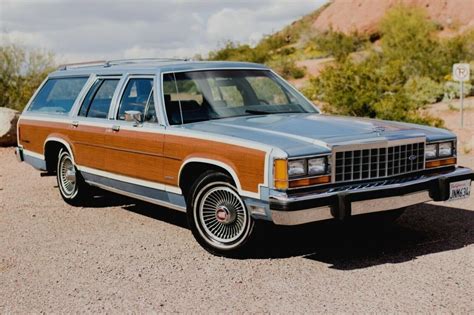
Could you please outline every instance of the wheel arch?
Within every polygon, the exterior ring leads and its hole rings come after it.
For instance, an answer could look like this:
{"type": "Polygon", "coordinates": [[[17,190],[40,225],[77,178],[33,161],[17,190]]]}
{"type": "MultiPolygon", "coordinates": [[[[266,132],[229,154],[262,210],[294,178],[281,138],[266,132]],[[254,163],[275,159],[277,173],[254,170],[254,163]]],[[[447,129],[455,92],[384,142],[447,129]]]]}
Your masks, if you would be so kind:
{"type": "Polygon", "coordinates": [[[184,196],[186,197],[188,192],[191,187],[193,182],[206,170],[213,170],[220,171],[230,176],[239,194],[243,193],[242,192],[240,181],[235,170],[229,165],[221,161],[203,158],[190,158],[183,163],[180,168],[178,175],[178,185],[181,189],[184,196]]]}
{"type": "Polygon", "coordinates": [[[54,172],[57,162],[58,154],[61,148],[65,148],[70,153],[72,161],[75,165],[74,153],[70,145],[67,141],[62,138],[56,137],[48,137],[44,143],[43,150],[46,164],[47,172],[54,172]]]}

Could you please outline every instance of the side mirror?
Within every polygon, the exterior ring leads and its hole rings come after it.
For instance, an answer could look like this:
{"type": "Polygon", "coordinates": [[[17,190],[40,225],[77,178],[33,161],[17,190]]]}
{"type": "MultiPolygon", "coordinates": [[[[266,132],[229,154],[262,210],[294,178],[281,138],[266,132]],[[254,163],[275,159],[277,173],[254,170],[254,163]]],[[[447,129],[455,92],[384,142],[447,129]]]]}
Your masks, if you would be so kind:
{"type": "Polygon", "coordinates": [[[125,111],[125,121],[128,121],[133,122],[137,125],[142,123],[142,113],[139,111],[133,110],[129,110],[131,111],[125,111]]]}

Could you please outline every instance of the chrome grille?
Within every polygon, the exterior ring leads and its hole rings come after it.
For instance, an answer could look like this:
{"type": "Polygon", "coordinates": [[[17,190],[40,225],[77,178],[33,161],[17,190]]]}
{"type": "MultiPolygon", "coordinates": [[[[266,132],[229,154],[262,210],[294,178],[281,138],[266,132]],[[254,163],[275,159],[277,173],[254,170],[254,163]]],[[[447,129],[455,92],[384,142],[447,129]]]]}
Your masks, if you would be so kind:
{"type": "Polygon", "coordinates": [[[361,148],[356,150],[339,150],[335,154],[334,178],[336,182],[341,182],[380,178],[399,175],[424,169],[424,154],[425,142],[410,143],[397,145],[390,145],[382,147],[361,148]]]}

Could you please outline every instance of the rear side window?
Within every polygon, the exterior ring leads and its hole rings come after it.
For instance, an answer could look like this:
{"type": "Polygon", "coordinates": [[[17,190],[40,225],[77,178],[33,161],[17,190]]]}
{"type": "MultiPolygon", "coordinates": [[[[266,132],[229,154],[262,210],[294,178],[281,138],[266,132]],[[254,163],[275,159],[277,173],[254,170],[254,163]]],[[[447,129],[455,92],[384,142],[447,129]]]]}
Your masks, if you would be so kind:
{"type": "Polygon", "coordinates": [[[120,79],[99,79],[95,83],[88,92],[84,100],[78,115],[80,116],[96,118],[107,118],[112,99],[118,83],[120,79]]]}
{"type": "Polygon", "coordinates": [[[56,78],[50,79],[45,83],[32,102],[27,111],[46,113],[61,114],[68,114],[72,107],[77,97],[88,79],[88,77],[74,77],[70,78],[56,78]]]}

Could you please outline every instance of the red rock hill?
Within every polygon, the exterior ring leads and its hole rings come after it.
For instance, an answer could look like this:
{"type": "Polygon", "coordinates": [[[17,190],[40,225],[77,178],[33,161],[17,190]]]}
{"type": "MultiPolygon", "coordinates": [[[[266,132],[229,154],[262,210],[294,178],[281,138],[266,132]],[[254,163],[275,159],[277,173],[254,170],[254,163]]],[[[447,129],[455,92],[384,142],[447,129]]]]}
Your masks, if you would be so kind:
{"type": "Polygon", "coordinates": [[[387,10],[399,4],[414,6],[425,8],[430,18],[443,26],[444,30],[442,33],[445,35],[461,32],[474,27],[474,0],[333,0],[320,14],[313,23],[313,27],[318,30],[326,30],[331,27],[336,30],[349,33],[354,31],[371,34],[376,33],[379,22],[387,10]]]}

